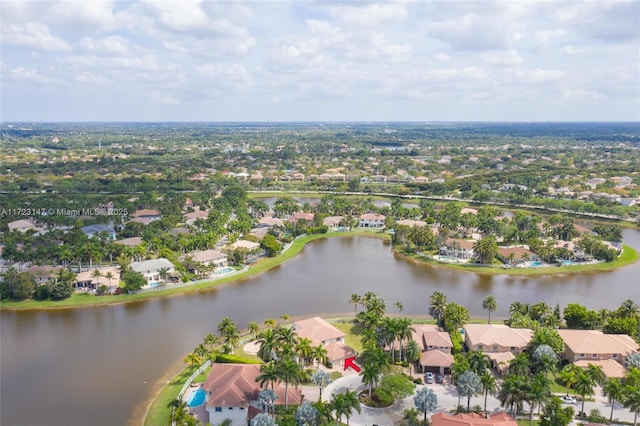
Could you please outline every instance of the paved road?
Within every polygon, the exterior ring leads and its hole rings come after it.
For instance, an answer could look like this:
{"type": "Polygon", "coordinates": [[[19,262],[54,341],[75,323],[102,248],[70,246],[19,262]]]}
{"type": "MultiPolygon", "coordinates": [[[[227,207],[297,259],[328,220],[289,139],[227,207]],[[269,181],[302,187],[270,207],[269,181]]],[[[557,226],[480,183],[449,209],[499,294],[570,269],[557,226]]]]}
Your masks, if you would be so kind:
{"type": "MultiPolygon", "coordinates": [[[[390,407],[379,409],[362,406],[361,413],[354,412],[350,420],[350,425],[356,426],[389,425],[394,424],[402,419],[404,409],[414,407],[412,396],[395,403],[390,407]]],[[[431,384],[429,385],[418,385],[415,390],[428,386],[436,393],[438,401],[436,412],[447,411],[455,408],[458,404],[458,395],[454,386],[449,384],[431,384]]],[[[347,390],[356,391],[364,390],[360,376],[354,373],[348,372],[345,376],[332,383],[323,390],[322,396],[325,401],[330,399],[333,393],[341,393],[347,390]]],[[[609,418],[611,406],[598,388],[596,392],[595,402],[585,402],[585,412],[588,413],[596,407],[604,417],[609,418]]],[[[614,419],[627,422],[633,422],[633,414],[617,403],[614,412],[614,419]]],[[[500,403],[494,396],[489,396],[487,400],[487,411],[501,410],[500,403]]],[[[484,396],[472,397],[470,403],[472,407],[476,405],[484,406],[484,396]]],[[[315,401],[318,397],[317,390],[309,389],[304,392],[306,397],[315,401]]],[[[581,401],[573,406],[576,413],[581,410],[581,401]]],[[[462,399],[459,404],[466,406],[466,400],[462,399]]]]}

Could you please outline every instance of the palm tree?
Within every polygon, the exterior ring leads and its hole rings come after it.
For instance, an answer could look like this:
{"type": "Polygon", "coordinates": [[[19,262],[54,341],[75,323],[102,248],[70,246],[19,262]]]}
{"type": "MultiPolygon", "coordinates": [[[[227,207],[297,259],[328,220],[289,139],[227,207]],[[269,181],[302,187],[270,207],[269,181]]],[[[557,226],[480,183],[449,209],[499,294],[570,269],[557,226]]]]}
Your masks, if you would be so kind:
{"type": "Polygon", "coordinates": [[[169,271],[169,268],[165,267],[158,269],[158,273],[163,283],[167,282],[166,281],[166,278],[169,271]]]}
{"type": "Polygon", "coordinates": [[[294,361],[290,357],[286,357],[277,365],[276,369],[279,380],[285,382],[285,411],[288,407],[288,390],[289,384],[293,384],[297,386],[301,382],[302,378],[302,370],[300,366],[294,361]]]}
{"type": "Polygon", "coordinates": [[[395,303],[394,301],[394,306],[397,308],[399,312],[402,312],[404,308],[404,306],[400,301],[396,301],[395,303]]]}
{"type": "Polygon", "coordinates": [[[94,269],[91,274],[91,277],[95,279],[96,281],[95,287],[98,288],[99,280],[102,276],[102,274],[100,270],[98,269],[94,269]]]}
{"type": "Polygon", "coordinates": [[[282,347],[288,347],[292,348],[297,344],[297,338],[294,328],[278,327],[275,331],[279,342],[282,347]]]}
{"type": "Polygon", "coordinates": [[[409,369],[409,373],[411,373],[411,365],[415,367],[415,363],[419,360],[421,356],[421,352],[418,344],[414,340],[410,340],[407,344],[405,348],[405,360],[411,364],[409,369]]]}
{"type": "Polygon", "coordinates": [[[190,353],[184,358],[184,362],[190,365],[191,366],[200,365],[201,363],[201,358],[195,353],[190,353]]]}
{"type": "Polygon", "coordinates": [[[111,271],[107,271],[105,275],[103,276],[108,280],[109,286],[110,288],[111,286],[111,282],[114,277],[114,275],[111,271]]]}
{"type": "Polygon", "coordinates": [[[456,388],[460,396],[467,398],[467,411],[470,411],[470,401],[471,397],[477,395],[481,394],[483,390],[481,381],[477,374],[472,371],[466,371],[457,379],[456,384],[456,388]]]}
{"type": "Polygon", "coordinates": [[[477,255],[480,262],[484,264],[491,264],[493,260],[497,253],[497,244],[494,236],[492,235],[485,236],[474,245],[474,251],[477,255]]]}
{"type": "MultiPolygon", "coordinates": [[[[577,379],[577,375],[582,371],[580,368],[573,364],[567,364],[559,373],[558,378],[560,381],[568,390],[572,389],[575,384],[577,379]]],[[[567,390],[567,397],[569,394],[567,390]]]]}
{"type": "Polygon", "coordinates": [[[511,374],[506,377],[503,380],[498,393],[498,398],[502,407],[508,407],[512,415],[515,415],[522,402],[525,398],[524,390],[526,386],[527,379],[521,376],[511,374]]]}
{"type": "Polygon", "coordinates": [[[256,338],[259,330],[259,327],[255,321],[253,321],[248,324],[248,330],[250,334],[253,338],[256,338]]]}
{"type": "Polygon", "coordinates": [[[536,374],[526,387],[525,399],[528,401],[530,409],[529,415],[530,425],[533,426],[533,412],[537,403],[540,406],[546,402],[551,398],[550,381],[544,374],[536,374]]]}
{"type": "Polygon", "coordinates": [[[261,374],[258,375],[255,380],[260,383],[259,384],[261,388],[266,384],[270,384],[272,389],[274,389],[274,383],[279,379],[277,368],[273,360],[269,362],[260,366],[260,370],[261,374]]]}
{"type": "Polygon", "coordinates": [[[424,387],[417,391],[413,399],[415,407],[424,414],[424,423],[426,424],[427,413],[436,409],[437,405],[437,397],[433,390],[427,387],[424,387]]]}
{"type": "Polygon", "coordinates": [[[266,362],[277,358],[277,354],[279,351],[280,345],[279,341],[278,336],[273,329],[267,327],[258,337],[257,342],[260,346],[257,354],[259,358],[266,362]]]}
{"type": "Polygon", "coordinates": [[[277,323],[275,319],[269,318],[264,321],[264,325],[268,328],[269,328],[273,329],[276,325],[277,323]]]}
{"type": "Polygon", "coordinates": [[[612,423],[613,414],[616,401],[621,401],[624,395],[624,388],[622,382],[619,378],[611,377],[604,384],[602,389],[603,395],[608,397],[609,402],[611,405],[611,409],[609,422],[612,423]]]}
{"type": "Polygon", "coordinates": [[[349,420],[354,409],[359,413],[361,412],[361,406],[357,395],[355,392],[347,390],[344,393],[332,395],[331,406],[333,410],[336,414],[336,426],[341,421],[342,415],[346,416],[347,420],[347,425],[349,425],[349,420]]]}
{"type": "Polygon", "coordinates": [[[635,317],[640,315],[640,308],[632,299],[626,299],[617,310],[618,315],[623,318],[631,317],[635,317]]]}
{"type": "Polygon", "coordinates": [[[467,358],[469,362],[469,369],[475,373],[479,376],[481,376],[486,372],[490,365],[490,361],[487,355],[481,350],[471,351],[467,353],[467,358]]]}
{"type": "Polygon", "coordinates": [[[574,386],[575,386],[575,391],[581,396],[582,402],[581,413],[581,417],[585,417],[584,409],[585,397],[593,394],[594,381],[585,370],[579,370],[581,371],[577,374],[574,386]]]}
{"type": "Polygon", "coordinates": [[[496,380],[494,375],[489,371],[485,370],[483,374],[480,377],[480,379],[484,393],[484,411],[487,416],[487,400],[489,394],[495,394],[498,389],[498,384],[496,380]]]}
{"type": "Polygon", "coordinates": [[[274,408],[274,402],[278,397],[272,389],[264,389],[259,392],[258,397],[258,401],[264,408],[264,412],[269,415],[270,408],[272,412],[274,408]]]}
{"type": "Polygon", "coordinates": [[[327,372],[320,370],[316,370],[311,377],[311,381],[317,386],[319,387],[319,396],[318,400],[322,400],[322,389],[332,382],[331,377],[327,372]]]}
{"type": "Polygon", "coordinates": [[[239,332],[234,323],[232,326],[227,327],[224,331],[223,339],[224,341],[224,345],[225,351],[229,351],[233,353],[235,348],[239,345],[240,341],[240,337],[239,332]]]}
{"type": "Polygon", "coordinates": [[[362,303],[362,299],[361,296],[355,293],[354,293],[352,294],[351,295],[349,301],[350,304],[354,304],[354,316],[358,315],[357,314],[357,305],[362,303]]]}
{"type": "Polygon", "coordinates": [[[303,368],[306,362],[310,358],[313,353],[313,347],[311,346],[312,342],[309,338],[300,338],[294,348],[294,350],[300,359],[300,363],[303,368]]]}
{"type": "Polygon", "coordinates": [[[436,321],[440,325],[442,325],[442,322],[447,305],[447,299],[445,295],[441,293],[436,291],[430,297],[430,314],[436,321]]]}
{"type": "Polygon", "coordinates": [[[634,413],[634,420],[633,425],[636,426],[638,414],[640,413],[640,388],[636,385],[626,385],[624,389],[624,393],[623,404],[626,408],[630,409],[630,411],[634,413]]]}
{"type": "Polygon", "coordinates": [[[296,411],[295,418],[298,426],[315,426],[318,416],[318,410],[314,407],[307,401],[305,401],[299,406],[296,411]]]}
{"type": "Polygon", "coordinates": [[[313,351],[311,356],[313,360],[317,361],[317,366],[318,368],[321,363],[323,363],[327,362],[328,351],[327,350],[322,344],[316,345],[318,346],[313,347],[313,351]]]}
{"type": "Polygon", "coordinates": [[[585,371],[587,375],[591,380],[594,385],[602,385],[606,378],[606,376],[603,371],[601,366],[592,364],[588,364],[588,366],[585,371]]]}
{"type": "Polygon", "coordinates": [[[399,344],[399,358],[401,362],[403,358],[403,341],[406,339],[410,341],[413,335],[412,333],[416,331],[412,326],[412,321],[408,318],[401,318],[397,321],[399,344]]]}
{"type": "Polygon", "coordinates": [[[268,414],[262,413],[257,415],[250,421],[250,426],[277,426],[276,421],[271,417],[268,414]]]}
{"type": "Polygon", "coordinates": [[[209,350],[213,352],[213,346],[219,343],[220,341],[219,337],[213,334],[214,333],[210,333],[205,336],[204,340],[204,344],[209,345],[209,350]]]}
{"type": "Polygon", "coordinates": [[[383,317],[381,324],[381,332],[385,343],[390,344],[391,348],[391,356],[392,364],[395,360],[395,342],[399,336],[399,324],[397,319],[389,317],[383,317]]]}
{"type": "Polygon", "coordinates": [[[488,322],[490,325],[491,321],[490,319],[491,313],[497,309],[497,302],[494,296],[490,295],[489,294],[482,302],[482,308],[488,311],[488,322]]]}
{"type": "Polygon", "coordinates": [[[529,358],[527,354],[523,352],[510,361],[508,370],[510,375],[511,374],[524,377],[529,374],[530,363],[529,358]]]}
{"type": "Polygon", "coordinates": [[[318,413],[317,418],[320,424],[324,424],[332,420],[332,408],[330,402],[326,402],[321,400],[319,400],[311,404],[316,409],[318,413]]]}

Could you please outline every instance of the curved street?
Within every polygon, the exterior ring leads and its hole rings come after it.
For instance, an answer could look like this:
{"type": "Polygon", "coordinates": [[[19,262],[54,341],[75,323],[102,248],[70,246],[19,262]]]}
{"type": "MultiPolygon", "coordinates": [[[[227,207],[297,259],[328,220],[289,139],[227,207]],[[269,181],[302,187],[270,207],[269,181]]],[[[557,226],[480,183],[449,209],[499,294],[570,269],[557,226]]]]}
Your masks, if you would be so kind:
{"type": "MultiPolygon", "coordinates": [[[[403,416],[403,411],[408,408],[414,408],[413,395],[393,404],[389,407],[380,409],[362,406],[361,413],[354,411],[348,424],[355,426],[392,425],[401,420],[403,416]]],[[[324,401],[329,401],[333,393],[341,393],[347,390],[359,392],[364,389],[359,375],[350,370],[343,373],[343,377],[331,383],[323,390],[322,395],[324,401]]],[[[451,384],[431,384],[427,385],[418,385],[415,390],[425,386],[430,387],[437,395],[438,404],[435,412],[442,412],[454,409],[458,404],[458,394],[455,387],[451,384]]],[[[594,402],[585,402],[585,411],[588,415],[592,409],[598,409],[601,415],[608,419],[611,407],[606,397],[602,396],[601,388],[596,388],[594,402]]],[[[633,414],[617,402],[614,411],[614,424],[616,420],[632,423],[634,419],[633,414]]],[[[490,395],[487,399],[487,408],[489,412],[501,410],[499,399],[490,395]]],[[[305,387],[304,393],[306,397],[316,401],[318,395],[318,389],[314,387],[305,387]]],[[[484,405],[484,396],[471,397],[471,406],[484,405]]],[[[581,408],[580,400],[573,406],[577,415],[581,408]]],[[[462,399],[459,404],[466,406],[466,400],[462,399]]]]}

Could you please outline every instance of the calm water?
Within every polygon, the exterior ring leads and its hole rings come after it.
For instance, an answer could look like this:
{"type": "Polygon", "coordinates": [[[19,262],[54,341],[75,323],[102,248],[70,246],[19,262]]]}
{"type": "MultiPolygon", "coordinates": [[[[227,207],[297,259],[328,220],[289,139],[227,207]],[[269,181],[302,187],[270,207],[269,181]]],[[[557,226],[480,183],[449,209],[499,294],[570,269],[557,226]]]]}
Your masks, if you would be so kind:
{"type": "MultiPolygon", "coordinates": [[[[126,305],[47,312],[0,312],[0,425],[118,425],[140,422],[134,417],[155,385],[168,379],[168,372],[210,332],[214,331],[221,318],[229,316],[242,328],[252,321],[260,323],[267,318],[277,318],[284,313],[295,316],[317,313],[350,313],[354,306],[347,304],[350,294],[374,291],[386,299],[390,312],[396,312],[392,302],[401,301],[406,314],[427,314],[428,298],[433,291],[443,291],[450,300],[467,306],[473,315],[484,316],[480,301],[488,294],[494,295],[500,305],[494,316],[506,316],[509,304],[515,300],[534,303],[541,300],[551,305],[577,302],[592,308],[615,308],[628,297],[640,302],[640,263],[613,272],[553,277],[530,277],[490,276],[457,272],[411,263],[397,257],[379,240],[364,238],[336,238],[312,243],[297,257],[277,268],[252,279],[208,291],[126,305]]],[[[625,231],[625,241],[640,248],[640,231],[625,231]]]]}

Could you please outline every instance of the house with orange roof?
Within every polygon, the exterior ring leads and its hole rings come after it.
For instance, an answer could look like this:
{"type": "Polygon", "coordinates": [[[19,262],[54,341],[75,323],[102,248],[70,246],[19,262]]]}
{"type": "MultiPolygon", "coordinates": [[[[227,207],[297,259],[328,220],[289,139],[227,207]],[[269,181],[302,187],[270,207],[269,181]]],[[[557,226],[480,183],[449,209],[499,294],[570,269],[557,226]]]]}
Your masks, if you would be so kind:
{"type": "MultiPolygon", "coordinates": [[[[209,417],[208,424],[217,425],[229,419],[232,426],[246,426],[256,415],[265,411],[258,400],[258,395],[262,389],[256,379],[261,373],[259,364],[226,364],[214,363],[203,387],[205,391],[205,408],[209,417]]],[[[300,404],[302,400],[301,390],[292,386],[288,386],[288,395],[285,399],[285,385],[278,384],[273,388],[276,395],[275,405],[284,405],[287,398],[289,404],[300,404]]]]}
{"type": "Polygon", "coordinates": [[[465,344],[470,351],[482,350],[490,359],[493,367],[501,373],[505,371],[510,361],[523,351],[528,345],[532,338],[533,330],[529,329],[525,329],[511,328],[503,324],[467,324],[464,326],[465,336],[465,344]]]}
{"type": "Polygon", "coordinates": [[[300,221],[304,221],[308,227],[313,225],[314,217],[315,217],[314,213],[306,212],[297,212],[290,216],[288,220],[291,223],[296,223],[300,221]]]}
{"type": "Polygon", "coordinates": [[[565,345],[565,350],[562,356],[570,362],[574,362],[582,360],[595,361],[611,359],[624,365],[626,358],[630,355],[640,351],[640,346],[630,336],[621,334],[605,334],[600,331],[594,330],[577,330],[559,329],[558,333],[563,340],[565,345]]]}
{"type": "Polygon", "coordinates": [[[500,412],[492,414],[487,418],[481,414],[473,413],[461,413],[453,415],[445,412],[441,412],[432,415],[430,424],[433,426],[517,426],[517,423],[514,417],[505,412],[500,412]]]}
{"type": "Polygon", "coordinates": [[[330,216],[323,219],[323,225],[328,227],[329,228],[327,229],[334,230],[340,227],[341,222],[344,218],[341,216],[330,216]]]}
{"type": "Polygon", "coordinates": [[[293,329],[296,333],[298,337],[310,339],[313,346],[322,345],[327,351],[327,360],[330,364],[343,366],[346,358],[356,355],[355,351],[345,343],[345,333],[344,333],[323,319],[317,316],[315,317],[293,322],[293,329]]]}
{"type": "Polygon", "coordinates": [[[448,238],[440,248],[439,251],[440,255],[452,257],[460,259],[470,259],[474,257],[474,247],[477,241],[473,240],[456,239],[448,238]]]}
{"type": "Polygon", "coordinates": [[[497,255],[500,260],[506,264],[516,264],[524,262],[531,260],[532,261],[539,260],[539,257],[535,253],[528,249],[523,247],[497,247],[497,255]]]}
{"type": "Polygon", "coordinates": [[[624,366],[613,359],[597,360],[593,360],[584,359],[573,362],[573,364],[583,369],[587,369],[591,365],[600,367],[606,378],[621,378],[625,377],[628,371],[624,366]]]}

